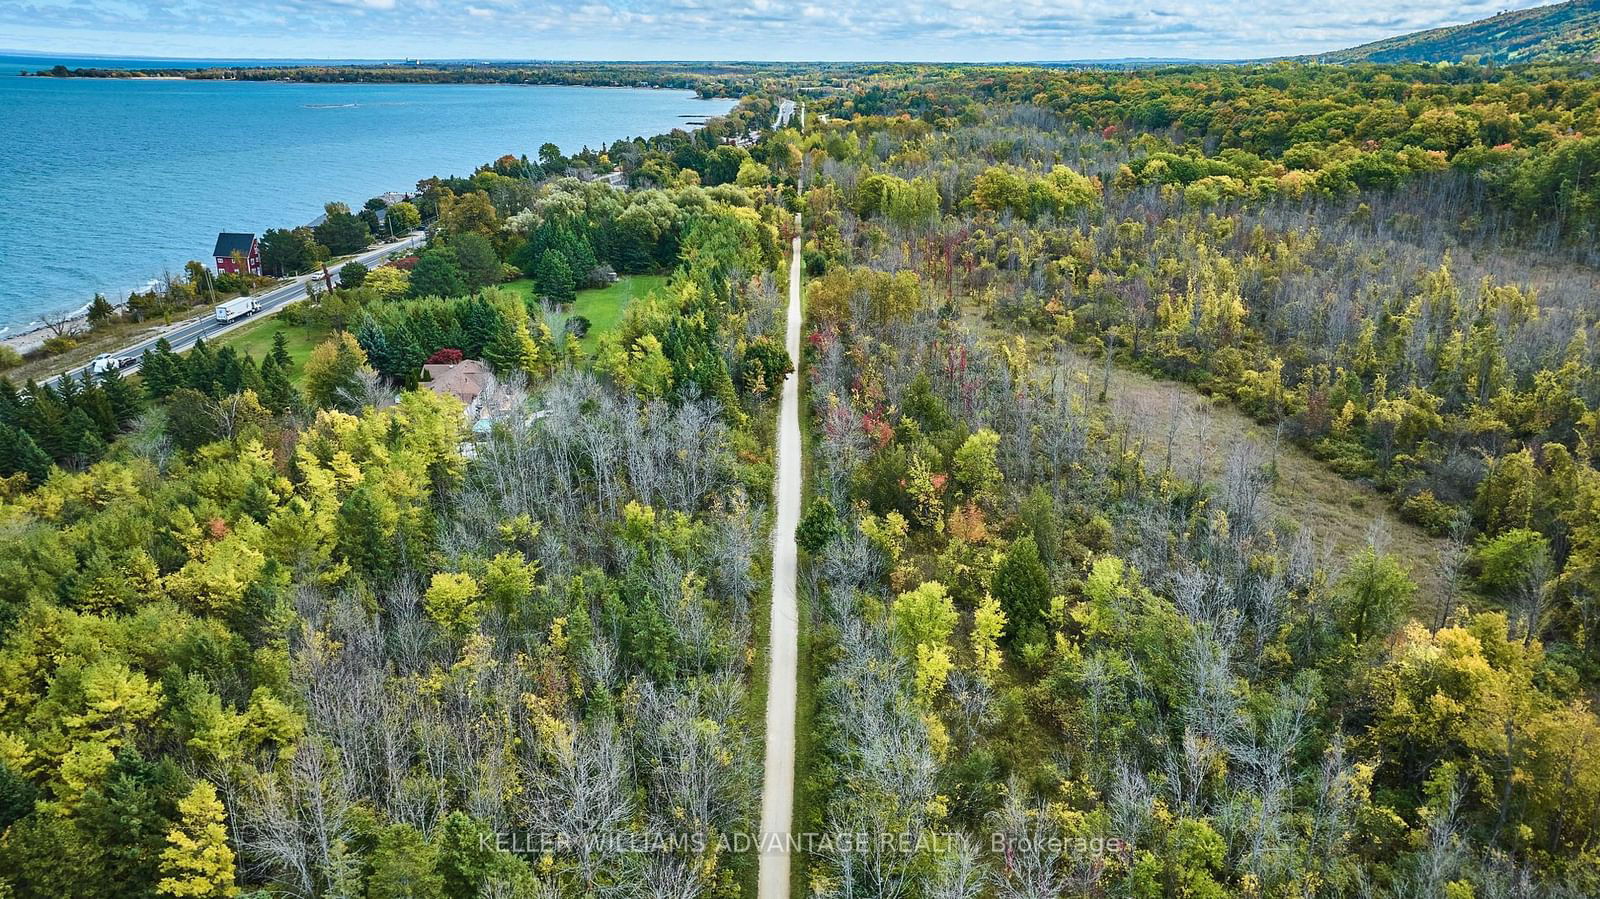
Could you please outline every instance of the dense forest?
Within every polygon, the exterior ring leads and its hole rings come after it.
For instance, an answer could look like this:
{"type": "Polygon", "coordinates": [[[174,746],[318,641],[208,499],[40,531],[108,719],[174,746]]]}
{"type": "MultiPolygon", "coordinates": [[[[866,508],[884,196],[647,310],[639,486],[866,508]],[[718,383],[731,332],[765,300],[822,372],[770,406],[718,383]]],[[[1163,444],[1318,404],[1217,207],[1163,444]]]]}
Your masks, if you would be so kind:
{"type": "Polygon", "coordinates": [[[811,554],[815,740],[804,829],[913,832],[927,839],[811,858],[806,881],[823,895],[1034,896],[1584,896],[1600,890],[1595,618],[1595,334],[1595,100],[1589,82],[1550,71],[1273,67],[1109,75],[1018,70],[876,86],[838,103],[836,116],[807,135],[808,356],[814,494],[801,532],[811,554]],[[1412,543],[1376,524],[1365,546],[1335,552],[1317,519],[1271,515],[1267,501],[1280,453],[1303,453],[1385,492],[1400,518],[1449,540],[1440,569],[1422,569],[1412,543]],[[1229,446],[1222,478],[1201,484],[1174,438],[1179,410],[1146,407],[1130,419],[1106,394],[1114,366],[1183,382],[1272,426],[1273,446],[1229,446]]]}
{"type": "Polygon", "coordinates": [[[1381,40],[1319,57],[1327,62],[1457,62],[1471,58],[1484,63],[1547,62],[1551,61],[1592,62],[1600,51],[1600,5],[1593,0],[1569,0],[1557,3],[1503,11],[1491,17],[1464,24],[1433,29],[1381,40]]]}
{"type": "MultiPolygon", "coordinates": [[[[1136,70],[912,65],[785,75],[787,92],[749,94],[726,122],[576,153],[508,154],[467,176],[427,179],[408,203],[431,227],[428,247],[282,314],[331,333],[302,363],[280,342],[260,359],[227,346],[147,353],[136,380],[114,374],[0,389],[0,896],[675,897],[753,895],[761,761],[776,393],[797,366],[803,386],[808,500],[800,523],[803,677],[795,832],[804,835],[794,891],[820,897],[1581,897],[1600,893],[1600,470],[1599,88],[1577,68],[1285,64],[1136,70]],[[1275,493],[1291,459],[1379,498],[1352,509],[1358,543],[1335,538],[1330,503],[1275,493]],[[617,276],[663,278],[585,348],[574,297],[617,276]],[[786,241],[800,212],[807,338],[799,360],[782,348],[786,241]],[[426,384],[422,367],[479,359],[495,376],[473,416],[426,384]],[[1247,418],[1269,441],[1212,448],[1179,432],[1222,409],[1247,418]],[[1135,405],[1117,394],[1125,372],[1183,391],[1186,407],[1135,405]],[[778,97],[807,96],[804,125],[771,131],[778,97]],[[619,168],[627,189],[571,176],[619,168]]],[[[326,258],[328,233],[268,234],[273,267],[297,272],[326,258]]]]}

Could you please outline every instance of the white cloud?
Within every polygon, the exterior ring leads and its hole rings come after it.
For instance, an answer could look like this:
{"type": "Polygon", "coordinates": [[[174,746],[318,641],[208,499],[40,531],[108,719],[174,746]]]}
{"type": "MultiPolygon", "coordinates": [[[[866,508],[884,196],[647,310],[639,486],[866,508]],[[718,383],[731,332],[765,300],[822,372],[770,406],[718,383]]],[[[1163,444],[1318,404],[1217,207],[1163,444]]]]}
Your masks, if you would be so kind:
{"type": "MultiPolygon", "coordinates": [[[[1500,9],[1499,0],[1426,0],[1397,6],[1390,0],[1347,0],[1338,4],[1299,5],[1259,0],[1159,0],[1141,7],[1074,0],[475,0],[469,5],[442,0],[244,0],[219,5],[190,0],[21,0],[0,5],[0,41],[7,49],[204,56],[394,58],[782,59],[1057,60],[1142,56],[1205,58],[1251,58],[1335,49],[1404,32],[1482,17],[1500,9]]],[[[1536,5],[1530,0],[1513,0],[1513,7],[1536,5]]]]}

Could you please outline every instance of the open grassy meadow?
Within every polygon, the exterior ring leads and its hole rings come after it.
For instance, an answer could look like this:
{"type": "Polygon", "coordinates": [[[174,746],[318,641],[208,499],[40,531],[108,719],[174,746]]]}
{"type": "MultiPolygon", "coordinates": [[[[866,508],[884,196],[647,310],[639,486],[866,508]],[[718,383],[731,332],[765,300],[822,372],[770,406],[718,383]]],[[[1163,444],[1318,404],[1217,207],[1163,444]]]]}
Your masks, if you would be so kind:
{"type": "MultiPolygon", "coordinates": [[[[620,321],[623,311],[633,300],[665,286],[667,277],[654,275],[633,275],[623,277],[615,283],[606,287],[579,291],[575,300],[565,312],[565,316],[584,316],[591,322],[590,330],[580,343],[585,354],[592,354],[601,336],[615,328],[620,321]]],[[[532,295],[533,283],[530,279],[521,279],[502,286],[527,297],[532,295]]]]}

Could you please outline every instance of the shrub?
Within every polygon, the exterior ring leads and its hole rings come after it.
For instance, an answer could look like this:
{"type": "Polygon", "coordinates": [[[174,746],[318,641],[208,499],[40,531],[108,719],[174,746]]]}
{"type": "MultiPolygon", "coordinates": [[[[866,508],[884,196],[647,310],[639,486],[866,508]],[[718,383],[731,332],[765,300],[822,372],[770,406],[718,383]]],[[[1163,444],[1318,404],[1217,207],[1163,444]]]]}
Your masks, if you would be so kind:
{"type": "Polygon", "coordinates": [[[1430,490],[1425,489],[1405,499],[1400,508],[1401,517],[1415,524],[1434,536],[1444,536],[1450,532],[1461,516],[1460,511],[1449,504],[1438,500],[1430,490]]]}
{"type": "Polygon", "coordinates": [[[0,345],[0,370],[7,370],[15,367],[23,362],[23,357],[18,351],[8,345],[0,345]]]}
{"type": "Polygon", "coordinates": [[[564,332],[572,335],[580,339],[584,338],[588,334],[592,326],[591,322],[587,317],[580,315],[569,317],[564,325],[564,332]]]}
{"type": "Polygon", "coordinates": [[[464,355],[461,350],[453,348],[441,348],[428,357],[425,364],[434,365],[453,365],[463,361],[464,355]]]}
{"type": "Polygon", "coordinates": [[[368,268],[359,262],[352,261],[339,268],[339,286],[346,288],[356,288],[362,286],[369,272],[368,268]]]}
{"type": "Polygon", "coordinates": [[[73,337],[65,335],[51,336],[44,341],[42,347],[45,353],[49,355],[58,355],[69,351],[78,346],[78,341],[73,337]]]}

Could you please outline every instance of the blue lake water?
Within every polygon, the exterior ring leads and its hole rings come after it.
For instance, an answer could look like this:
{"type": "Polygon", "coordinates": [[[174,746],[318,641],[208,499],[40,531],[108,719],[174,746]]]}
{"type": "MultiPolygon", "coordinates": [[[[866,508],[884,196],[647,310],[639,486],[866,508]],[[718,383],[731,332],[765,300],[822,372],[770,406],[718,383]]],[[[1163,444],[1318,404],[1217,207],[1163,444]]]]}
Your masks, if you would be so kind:
{"type": "Polygon", "coordinates": [[[16,328],[46,313],[79,308],[97,291],[116,298],[191,259],[208,261],[216,233],[293,226],[315,219],[326,201],[347,201],[353,208],[383,191],[412,189],[421,177],[469,174],[479,165],[507,153],[534,156],[540,144],[552,141],[568,153],[625,138],[658,134],[731,108],[732,100],[698,100],[686,91],[509,85],[320,85],[280,83],[16,78],[17,58],[0,56],[0,324],[16,328]]]}

